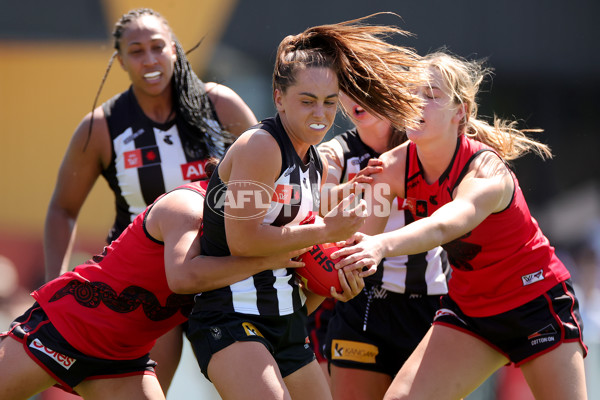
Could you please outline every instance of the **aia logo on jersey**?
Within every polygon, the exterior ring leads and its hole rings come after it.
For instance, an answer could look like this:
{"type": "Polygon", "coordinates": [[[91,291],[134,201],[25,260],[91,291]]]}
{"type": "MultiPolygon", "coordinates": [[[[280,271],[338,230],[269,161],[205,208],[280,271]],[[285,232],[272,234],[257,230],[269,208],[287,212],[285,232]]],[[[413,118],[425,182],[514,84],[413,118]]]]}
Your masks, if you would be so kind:
{"type": "Polygon", "coordinates": [[[161,163],[161,160],[159,150],[157,146],[151,146],[149,147],[137,149],[130,151],[124,153],[124,166],[126,169],[133,168],[138,168],[144,166],[159,164],[161,163]]]}
{"type": "Polygon", "coordinates": [[[181,167],[182,175],[184,180],[197,181],[195,180],[203,179],[207,177],[205,167],[207,160],[199,160],[180,165],[181,167]]]}
{"type": "Polygon", "coordinates": [[[285,204],[295,204],[299,203],[300,199],[300,193],[298,189],[295,185],[278,184],[276,187],[272,197],[272,201],[275,202],[285,204]]]}

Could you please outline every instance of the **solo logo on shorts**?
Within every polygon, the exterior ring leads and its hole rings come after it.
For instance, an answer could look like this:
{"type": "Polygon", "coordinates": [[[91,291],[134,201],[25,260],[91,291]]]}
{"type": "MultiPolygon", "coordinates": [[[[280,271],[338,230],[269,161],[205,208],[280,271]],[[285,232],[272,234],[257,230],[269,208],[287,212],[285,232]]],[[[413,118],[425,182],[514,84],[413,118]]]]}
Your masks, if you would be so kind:
{"type": "Polygon", "coordinates": [[[57,352],[45,346],[40,340],[36,338],[29,345],[30,348],[35,349],[47,355],[55,361],[64,368],[68,370],[76,361],[76,359],[67,356],[57,352]]]}

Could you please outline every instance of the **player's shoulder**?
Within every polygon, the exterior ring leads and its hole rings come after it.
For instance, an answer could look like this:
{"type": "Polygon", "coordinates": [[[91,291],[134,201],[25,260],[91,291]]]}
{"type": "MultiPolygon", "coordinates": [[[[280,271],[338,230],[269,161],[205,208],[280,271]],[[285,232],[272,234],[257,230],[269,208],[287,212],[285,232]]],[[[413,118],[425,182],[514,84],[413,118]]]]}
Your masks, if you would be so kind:
{"type": "Polygon", "coordinates": [[[387,151],[383,153],[378,157],[383,163],[383,168],[405,168],[405,166],[407,155],[407,151],[409,142],[408,141],[387,151]]]}
{"type": "Polygon", "coordinates": [[[211,101],[215,104],[223,103],[228,104],[236,104],[241,98],[234,90],[227,86],[214,82],[205,82],[205,90],[211,101]]]}
{"type": "Polygon", "coordinates": [[[82,149],[84,147],[92,152],[97,151],[101,153],[105,153],[107,149],[110,150],[110,137],[108,124],[102,107],[98,107],[85,115],[80,122],[73,134],[72,142],[82,149]]]}

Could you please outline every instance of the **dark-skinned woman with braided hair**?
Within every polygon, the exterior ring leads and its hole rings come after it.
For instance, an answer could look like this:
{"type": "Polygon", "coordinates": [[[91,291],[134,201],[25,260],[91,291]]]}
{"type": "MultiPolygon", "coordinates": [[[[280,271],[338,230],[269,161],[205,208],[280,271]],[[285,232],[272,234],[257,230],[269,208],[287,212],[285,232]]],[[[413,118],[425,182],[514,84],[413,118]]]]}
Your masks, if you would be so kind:
{"type": "MultiPolygon", "coordinates": [[[[86,198],[100,175],[105,178],[115,196],[116,218],[107,238],[107,244],[117,238],[133,219],[160,195],[180,185],[204,178],[206,160],[211,156],[219,158],[235,137],[257,122],[253,113],[244,101],[230,88],[216,83],[204,83],[194,74],[182,48],[164,17],[152,9],[137,9],[124,14],[115,26],[113,34],[115,51],[110,61],[104,80],[115,58],[129,76],[131,83],[129,88],[106,102],[84,117],[74,133],[59,170],[57,182],[48,208],[45,225],[44,243],[46,282],[67,271],[75,234],[77,218],[86,198]]],[[[157,375],[166,393],[178,365],[182,346],[182,330],[177,328],[160,339],[152,352],[152,358],[158,362],[157,375]]]]}

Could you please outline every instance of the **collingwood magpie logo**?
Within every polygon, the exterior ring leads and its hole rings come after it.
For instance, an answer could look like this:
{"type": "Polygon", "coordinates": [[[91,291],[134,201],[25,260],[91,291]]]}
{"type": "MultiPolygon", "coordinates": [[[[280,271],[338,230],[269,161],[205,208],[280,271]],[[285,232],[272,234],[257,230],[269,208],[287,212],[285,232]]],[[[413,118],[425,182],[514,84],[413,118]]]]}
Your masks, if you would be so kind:
{"type": "Polygon", "coordinates": [[[211,334],[215,340],[217,340],[221,339],[222,335],[222,333],[219,327],[213,327],[215,326],[211,327],[210,326],[210,330],[211,334]]]}

